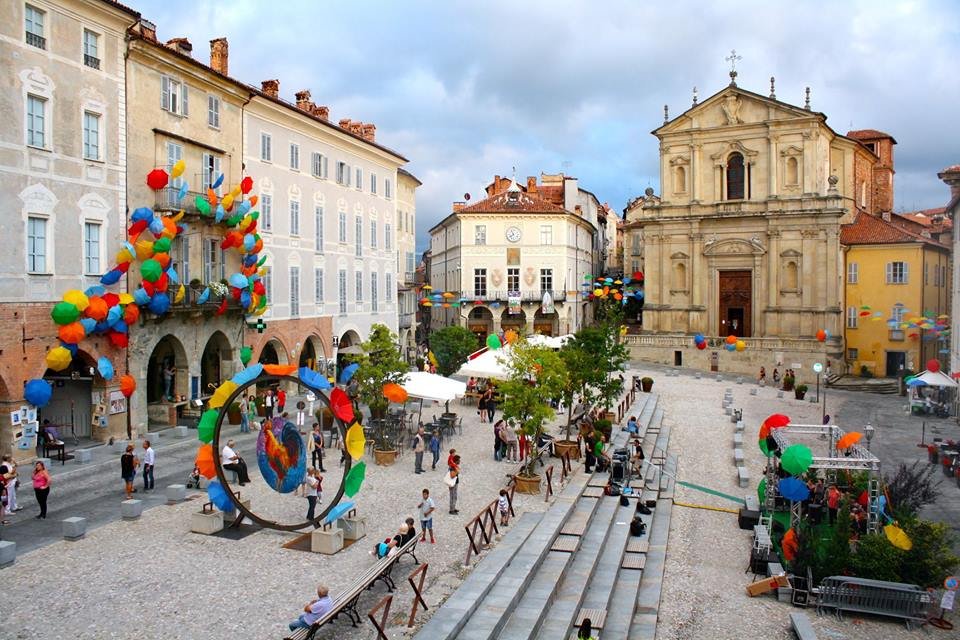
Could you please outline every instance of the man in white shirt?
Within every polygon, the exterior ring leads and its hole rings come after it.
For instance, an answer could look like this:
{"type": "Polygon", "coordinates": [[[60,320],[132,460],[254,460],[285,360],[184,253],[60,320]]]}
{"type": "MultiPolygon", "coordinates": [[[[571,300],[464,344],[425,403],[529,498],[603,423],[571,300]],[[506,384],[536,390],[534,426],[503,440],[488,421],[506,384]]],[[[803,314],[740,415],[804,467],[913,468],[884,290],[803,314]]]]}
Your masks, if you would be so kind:
{"type": "Polygon", "coordinates": [[[234,449],[235,445],[235,441],[231,438],[222,449],[221,454],[221,464],[224,469],[228,469],[237,473],[240,486],[244,486],[245,484],[250,482],[246,464],[234,449]]]}
{"type": "Polygon", "coordinates": [[[143,463],[143,471],[144,491],[152,490],[155,486],[154,481],[154,470],[156,455],[154,450],[151,445],[149,440],[144,440],[143,445],[144,452],[143,463]]]}

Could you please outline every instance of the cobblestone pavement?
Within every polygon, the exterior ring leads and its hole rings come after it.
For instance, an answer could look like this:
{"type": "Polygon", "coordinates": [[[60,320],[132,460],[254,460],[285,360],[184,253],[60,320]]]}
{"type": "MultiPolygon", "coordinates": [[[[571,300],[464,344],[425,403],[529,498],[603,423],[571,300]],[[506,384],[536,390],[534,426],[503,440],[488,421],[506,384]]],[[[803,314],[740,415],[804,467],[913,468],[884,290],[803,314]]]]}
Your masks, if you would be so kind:
{"type": "MultiPolygon", "coordinates": [[[[423,475],[413,474],[414,456],[408,451],[391,467],[377,467],[369,459],[365,484],[356,498],[360,515],[367,517],[367,537],[332,557],[281,548],[296,535],[264,530],[237,541],[194,534],[189,531],[190,514],[199,510],[200,496],[184,503],[147,509],[138,521],[109,521],[75,542],[58,541],[25,553],[21,550],[13,567],[0,570],[0,638],[128,638],[136,634],[145,638],[280,638],[320,582],[328,585],[334,593],[346,586],[357,573],[374,561],[369,552],[375,541],[394,534],[406,516],[414,516],[422,487],[430,488],[438,506],[434,522],[437,544],[421,544],[416,555],[429,565],[426,599],[432,610],[462,581],[467,538],[462,526],[497,495],[515,465],[492,460],[492,425],[480,424],[475,408],[455,403],[450,408],[465,415],[463,433],[445,444],[464,456],[458,516],[448,514],[447,488],[442,482],[443,469],[430,470],[428,453],[423,475]]],[[[279,495],[268,488],[253,468],[253,483],[240,491],[258,507],[275,516],[295,518],[305,515],[306,499],[279,495]]],[[[119,481],[112,467],[105,472],[117,486],[108,494],[98,487],[100,473],[86,473],[69,480],[75,494],[92,493],[91,501],[104,503],[103,510],[119,516],[119,481]]],[[[49,539],[58,533],[61,519],[89,506],[80,498],[67,505],[65,478],[54,485],[50,513],[42,535],[49,539]]],[[[391,636],[403,635],[413,594],[404,577],[414,567],[404,558],[394,596],[391,636]]],[[[373,638],[372,626],[365,621],[356,631],[341,620],[317,638],[373,638]]],[[[516,513],[546,510],[543,497],[516,495],[516,513]]],[[[326,459],[325,485],[329,493],[340,479],[336,456],[326,459]]],[[[175,456],[192,464],[196,439],[176,455],[172,451],[158,457],[158,464],[175,456]]],[[[361,600],[361,612],[372,607],[385,592],[380,583],[361,600]]],[[[242,455],[255,468],[252,436],[245,436],[240,447],[242,455]]],[[[171,482],[181,483],[187,472],[157,477],[158,494],[171,482]]],[[[442,411],[439,406],[424,408],[424,417],[442,411]]]]}

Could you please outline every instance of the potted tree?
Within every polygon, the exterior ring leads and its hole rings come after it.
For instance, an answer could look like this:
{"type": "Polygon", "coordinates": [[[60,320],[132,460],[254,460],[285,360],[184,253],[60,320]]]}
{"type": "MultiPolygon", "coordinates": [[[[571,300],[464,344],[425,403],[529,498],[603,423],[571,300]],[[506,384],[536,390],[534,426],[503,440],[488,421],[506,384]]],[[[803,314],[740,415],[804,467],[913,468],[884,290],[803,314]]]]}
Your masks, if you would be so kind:
{"type": "MultiPolygon", "coordinates": [[[[368,407],[371,418],[384,418],[390,401],[383,395],[383,386],[388,383],[401,384],[410,367],[402,358],[396,336],[384,324],[374,324],[368,340],[361,344],[362,354],[348,357],[349,361],[360,365],[353,378],[356,383],[359,400],[368,407]]],[[[397,451],[394,443],[384,433],[383,437],[374,436],[375,443],[374,454],[377,464],[386,465],[392,464],[396,460],[397,451]]]]}
{"type": "Polygon", "coordinates": [[[794,387],[795,397],[798,400],[803,400],[808,389],[807,385],[803,384],[799,384],[794,387]]]}
{"type": "Polygon", "coordinates": [[[782,391],[790,391],[794,389],[795,380],[794,376],[789,374],[785,374],[782,379],[783,385],[782,391]]]}
{"type": "Polygon", "coordinates": [[[541,477],[534,467],[539,459],[536,444],[543,433],[545,424],[554,417],[555,413],[548,400],[559,395],[563,384],[564,366],[560,357],[551,349],[532,346],[522,340],[514,344],[513,354],[508,364],[509,378],[501,384],[499,388],[504,398],[502,405],[503,419],[519,428],[534,444],[532,452],[515,478],[517,490],[522,493],[539,494],[541,477]]]}
{"type": "Polygon", "coordinates": [[[560,457],[567,455],[575,459],[580,458],[580,447],[578,442],[571,434],[573,423],[573,408],[578,397],[584,404],[592,404],[596,399],[596,390],[604,381],[603,371],[597,364],[598,353],[602,352],[605,340],[604,332],[599,327],[586,327],[577,332],[572,339],[566,342],[558,353],[565,366],[565,374],[561,382],[560,399],[568,409],[565,430],[565,438],[554,442],[555,453],[560,457]]]}
{"type": "Polygon", "coordinates": [[[241,423],[241,418],[240,403],[235,401],[229,405],[227,413],[228,417],[229,424],[233,425],[237,425],[241,423]]]}
{"type": "Polygon", "coordinates": [[[643,377],[641,380],[642,391],[646,393],[650,392],[654,383],[653,379],[649,377],[643,377]]]}
{"type": "Polygon", "coordinates": [[[605,412],[603,417],[613,422],[617,416],[611,410],[616,400],[623,391],[624,386],[623,369],[629,358],[629,354],[626,347],[621,340],[622,314],[619,304],[610,308],[604,307],[605,311],[601,316],[599,327],[603,335],[603,349],[599,352],[596,363],[602,374],[602,379],[597,388],[598,397],[605,412]]]}

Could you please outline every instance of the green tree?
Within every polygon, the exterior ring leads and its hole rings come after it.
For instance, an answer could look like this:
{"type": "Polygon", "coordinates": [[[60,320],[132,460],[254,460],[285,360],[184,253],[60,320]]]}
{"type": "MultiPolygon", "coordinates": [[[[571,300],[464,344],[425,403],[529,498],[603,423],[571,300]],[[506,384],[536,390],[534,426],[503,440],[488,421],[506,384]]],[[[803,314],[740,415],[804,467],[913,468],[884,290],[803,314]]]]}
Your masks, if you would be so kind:
{"type": "Polygon", "coordinates": [[[354,376],[357,381],[360,400],[368,406],[372,416],[383,416],[390,402],[383,395],[383,385],[390,382],[401,384],[410,367],[402,358],[397,342],[397,337],[383,324],[374,324],[368,339],[360,345],[364,353],[348,357],[348,361],[359,364],[359,368],[354,376]]]}
{"type": "Polygon", "coordinates": [[[846,497],[841,504],[831,536],[827,538],[820,551],[820,560],[814,570],[815,579],[836,575],[842,575],[848,570],[850,562],[850,546],[849,542],[851,534],[850,500],[846,497]]]}
{"type": "Polygon", "coordinates": [[[913,543],[911,549],[903,553],[903,558],[900,568],[901,582],[916,584],[922,587],[935,587],[942,586],[943,580],[954,572],[960,563],[960,559],[953,554],[952,549],[953,541],[948,524],[921,520],[910,520],[901,525],[913,543]]]}
{"type": "Polygon", "coordinates": [[[858,541],[856,551],[851,557],[850,567],[854,575],[870,579],[897,582],[906,582],[900,575],[901,552],[891,544],[883,533],[862,536],[858,541]]]}
{"type": "Polygon", "coordinates": [[[598,354],[602,353],[606,345],[606,335],[600,327],[585,327],[576,333],[573,338],[565,343],[558,353],[566,368],[566,374],[560,397],[568,409],[565,432],[567,440],[571,440],[571,425],[573,406],[578,397],[583,398],[584,402],[591,404],[597,400],[597,391],[605,381],[605,370],[598,365],[598,354]]]}
{"type": "Polygon", "coordinates": [[[466,328],[458,326],[448,326],[431,333],[429,340],[430,348],[437,361],[437,369],[439,374],[445,376],[453,375],[460,366],[466,362],[469,355],[478,349],[478,341],[476,335],[466,328]]]}
{"type": "Polygon", "coordinates": [[[623,317],[618,306],[608,310],[598,327],[603,333],[603,348],[598,354],[597,364],[603,375],[602,381],[597,388],[597,396],[606,412],[610,410],[616,398],[623,392],[624,382],[622,375],[625,366],[629,359],[629,353],[622,340],[621,331],[623,317]]]}
{"type": "Polygon", "coordinates": [[[941,482],[933,476],[939,469],[939,465],[929,465],[925,463],[916,462],[909,466],[902,462],[893,476],[885,475],[884,482],[890,503],[889,510],[896,519],[906,520],[916,517],[921,507],[935,502],[941,492],[940,486],[941,482]]]}
{"type": "MultiPolygon", "coordinates": [[[[556,416],[549,400],[560,396],[566,371],[563,362],[556,352],[548,348],[532,346],[522,339],[513,345],[513,352],[507,364],[509,375],[507,379],[498,386],[504,397],[502,405],[503,417],[510,424],[518,426],[522,432],[536,441],[537,437],[543,433],[545,424],[556,416]]],[[[533,466],[536,461],[536,455],[531,455],[521,472],[525,476],[533,476],[533,466]]]]}

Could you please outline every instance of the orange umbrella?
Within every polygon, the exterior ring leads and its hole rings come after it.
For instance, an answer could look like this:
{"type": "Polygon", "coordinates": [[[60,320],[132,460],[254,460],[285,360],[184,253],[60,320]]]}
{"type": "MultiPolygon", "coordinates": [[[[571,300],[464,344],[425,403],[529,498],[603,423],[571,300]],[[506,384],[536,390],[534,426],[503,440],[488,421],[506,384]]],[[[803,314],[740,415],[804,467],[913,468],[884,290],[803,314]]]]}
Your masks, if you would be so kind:
{"type": "Polygon", "coordinates": [[[212,445],[208,444],[199,446],[195,460],[195,463],[201,475],[208,479],[211,479],[216,476],[212,445]]]}
{"type": "Polygon", "coordinates": [[[849,448],[858,442],[863,436],[863,434],[858,432],[852,432],[846,434],[839,439],[836,444],[836,449],[840,450],[849,448]]]}
{"type": "Polygon", "coordinates": [[[61,342],[69,344],[75,344],[81,341],[85,335],[85,330],[82,324],[78,321],[58,327],[58,332],[61,342]]]}
{"type": "Polygon", "coordinates": [[[442,297],[447,299],[454,298],[455,294],[451,292],[443,292],[442,297]]]}
{"type": "Polygon", "coordinates": [[[291,375],[297,369],[296,365],[265,364],[263,368],[266,373],[272,375],[291,375]]]}
{"type": "Polygon", "coordinates": [[[397,403],[403,403],[407,401],[408,397],[407,391],[401,386],[395,383],[386,383],[383,387],[383,393],[386,398],[392,402],[397,403]]]}

